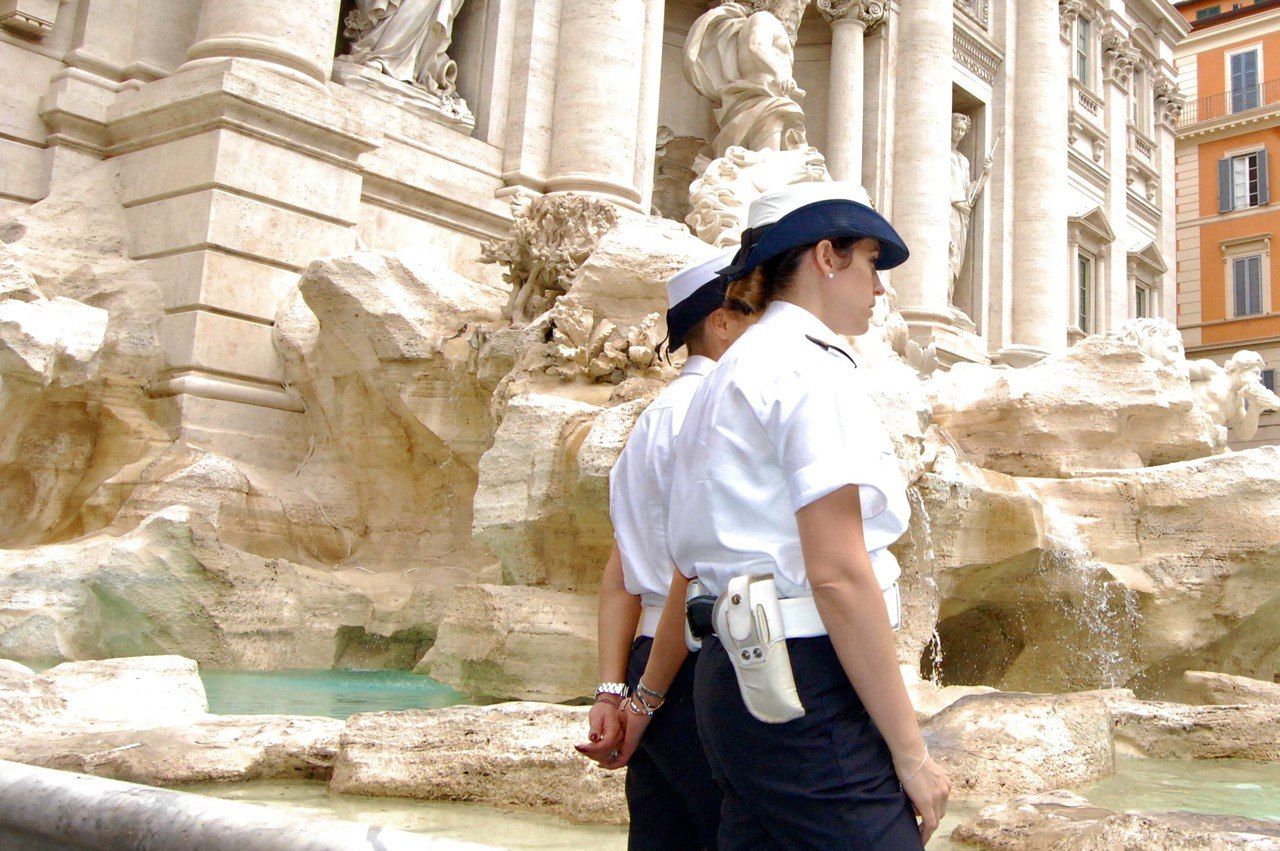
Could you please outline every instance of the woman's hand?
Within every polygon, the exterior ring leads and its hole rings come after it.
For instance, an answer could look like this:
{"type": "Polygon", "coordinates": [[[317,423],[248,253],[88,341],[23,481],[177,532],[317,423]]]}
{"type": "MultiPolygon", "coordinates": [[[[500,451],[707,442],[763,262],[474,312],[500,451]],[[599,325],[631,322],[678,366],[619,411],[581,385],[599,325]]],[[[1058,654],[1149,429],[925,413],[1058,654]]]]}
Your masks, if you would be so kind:
{"type": "Polygon", "coordinates": [[[619,713],[625,718],[625,733],[622,745],[609,759],[599,761],[604,768],[614,770],[625,767],[639,746],[644,733],[652,719],[652,715],[628,711],[625,702],[619,713]]]}
{"type": "Polygon", "coordinates": [[[624,712],[609,700],[599,700],[592,707],[589,714],[589,742],[575,745],[576,750],[591,759],[607,767],[612,767],[604,764],[614,755],[618,753],[623,746],[627,719],[624,712]]]}
{"type": "Polygon", "coordinates": [[[944,770],[927,756],[923,764],[915,771],[916,766],[902,767],[895,764],[902,786],[912,803],[921,821],[920,827],[922,842],[927,843],[945,815],[948,800],[952,785],[944,770]]]}

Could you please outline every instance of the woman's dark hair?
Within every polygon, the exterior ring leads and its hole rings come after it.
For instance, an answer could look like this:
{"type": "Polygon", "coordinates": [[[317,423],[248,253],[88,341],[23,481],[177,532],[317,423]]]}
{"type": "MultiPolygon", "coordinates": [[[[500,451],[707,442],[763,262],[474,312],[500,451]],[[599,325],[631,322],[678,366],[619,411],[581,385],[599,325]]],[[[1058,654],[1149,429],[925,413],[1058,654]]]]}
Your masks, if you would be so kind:
{"type": "MultiPolygon", "coordinates": [[[[749,272],[743,277],[731,282],[726,293],[726,306],[735,301],[746,309],[747,313],[760,313],[790,286],[807,252],[819,243],[794,247],[766,261],[749,272]]],[[[847,265],[852,259],[852,247],[864,237],[848,236],[828,239],[836,253],[847,265]]]]}

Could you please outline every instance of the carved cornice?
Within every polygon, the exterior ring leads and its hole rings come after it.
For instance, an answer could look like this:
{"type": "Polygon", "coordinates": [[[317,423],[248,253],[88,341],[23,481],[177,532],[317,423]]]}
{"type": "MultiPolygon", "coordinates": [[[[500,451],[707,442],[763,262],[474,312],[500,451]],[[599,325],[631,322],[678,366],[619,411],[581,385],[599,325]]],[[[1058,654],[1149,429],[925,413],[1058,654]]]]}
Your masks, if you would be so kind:
{"type": "Polygon", "coordinates": [[[876,0],[817,0],[817,10],[832,25],[841,20],[850,19],[860,22],[868,31],[885,22],[888,14],[887,3],[876,0]]]}
{"type": "Polygon", "coordinates": [[[956,28],[953,49],[953,57],[956,62],[971,72],[984,82],[990,85],[994,83],[995,76],[1002,62],[1001,57],[962,29],[956,28]]]}

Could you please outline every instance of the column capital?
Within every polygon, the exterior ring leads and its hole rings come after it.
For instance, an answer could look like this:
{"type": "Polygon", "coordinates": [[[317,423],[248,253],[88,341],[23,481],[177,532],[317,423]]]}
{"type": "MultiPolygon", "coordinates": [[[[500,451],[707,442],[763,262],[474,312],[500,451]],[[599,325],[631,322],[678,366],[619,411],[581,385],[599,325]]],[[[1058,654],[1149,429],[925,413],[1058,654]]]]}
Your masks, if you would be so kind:
{"type": "Polygon", "coordinates": [[[888,14],[887,3],[876,0],[817,0],[817,8],[821,15],[832,25],[844,20],[860,23],[866,29],[871,29],[885,21],[888,14]]]}
{"type": "Polygon", "coordinates": [[[1177,82],[1168,76],[1163,75],[1154,83],[1154,97],[1160,125],[1171,131],[1175,129],[1181,117],[1185,104],[1185,99],[1177,82]]]}
{"type": "Polygon", "coordinates": [[[1103,32],[1102,39],[1104,70],[1106,78],[1122,88],[1128,88],[1134,69],[1146,63],[1138,48],[1131,43],[1127,35],[1115,29],[1109,28],[1103,32]]]}
{"type": "Polygon", "coordinates": [[[1071,28],[1084,9],[1084,0],[1060,0],[1059,7],[1062,38],[1069,41],[1071,28]]]}

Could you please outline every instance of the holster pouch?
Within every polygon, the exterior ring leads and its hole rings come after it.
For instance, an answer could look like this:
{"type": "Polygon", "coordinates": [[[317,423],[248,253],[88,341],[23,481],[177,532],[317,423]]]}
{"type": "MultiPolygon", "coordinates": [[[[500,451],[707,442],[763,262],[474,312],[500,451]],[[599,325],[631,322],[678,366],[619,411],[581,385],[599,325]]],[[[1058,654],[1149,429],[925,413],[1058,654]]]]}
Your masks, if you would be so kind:
{"type": "Polygon", "coordinates": [[[734,577],[716,602],[713,613],[715,631],[733,663],[744,704],[753,717],[765,723],[783,723],[803,716],[805,711],[798,694],[789,658],[774,579],[771,574],[753,574],[734,577]]]}
{"type": "Polygon", "coordinates": [[[688,583],[685,597],[686,615],[684,626],[685,630],[685,643],[691,653],[701,650],[702,639],[713,633],[712,613],[715,603],[715,597],[707,592],[705,587],[699,580],[695,579],[688,583]]]}

